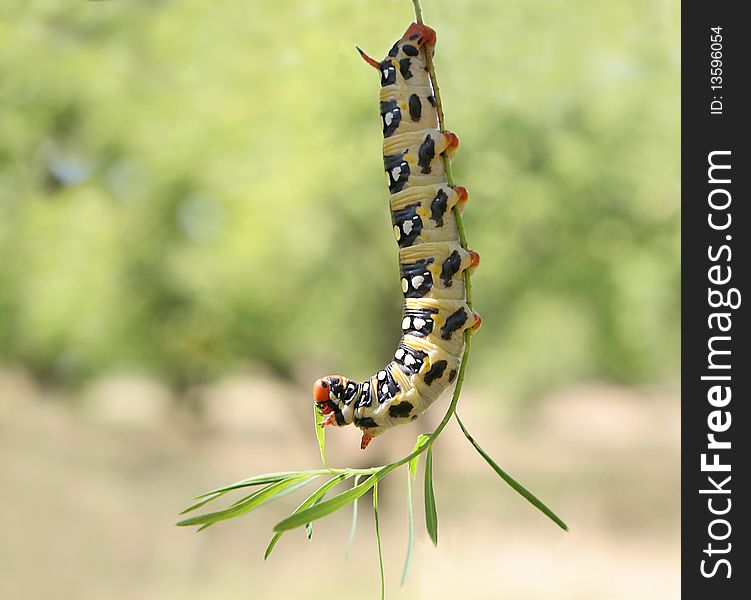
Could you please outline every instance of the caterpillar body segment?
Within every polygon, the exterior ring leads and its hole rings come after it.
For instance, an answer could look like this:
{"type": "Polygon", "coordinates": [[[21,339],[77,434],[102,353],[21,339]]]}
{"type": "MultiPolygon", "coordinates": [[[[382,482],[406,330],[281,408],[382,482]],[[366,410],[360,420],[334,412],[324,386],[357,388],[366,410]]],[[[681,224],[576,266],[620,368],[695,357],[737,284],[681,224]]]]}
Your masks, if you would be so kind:
{"type": "Polygon", "coordinates": [[[384,139],[383,146],[384,168],[391,197],[390,204],[392,223],[399,250],[401,288],[405,299],[401,324],[402,336],[392,361],[366,381],[359,382],[340,375],[331,375],[318,380],[313,389],[314,400],[325,417],[322,425],[342,426],[353,424],[363,431],[361,447],[365,448],[373,438],[393,427],[416,419],[435,402],[457,377],[465,344],[464,331],[478,329],[482,318],[468,307],[463,272],[479,265],[479,254],[461,246],[453,207],[463,208],[469,198],[465,187],[448,185],[443,156],[452,158],[460,143],[454,133],[440,130],[435,98],[427,67],[426,52],[434,53],[436,33],[427,26],[413,23],[391,49],[385,59],[377,61],[358,49],[364,60],[378,70],[381,82],[380,109],[384,139]]]}

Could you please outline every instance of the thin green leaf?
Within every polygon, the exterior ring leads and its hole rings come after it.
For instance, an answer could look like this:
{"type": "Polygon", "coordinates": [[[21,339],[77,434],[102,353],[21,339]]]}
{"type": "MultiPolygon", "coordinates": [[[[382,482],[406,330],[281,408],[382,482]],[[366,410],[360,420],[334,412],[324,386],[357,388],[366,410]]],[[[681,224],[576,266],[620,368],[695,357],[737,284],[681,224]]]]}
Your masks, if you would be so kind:
{"type": "Polygon", "coordinates": [[[300,487],[315,478],[309,475],[308,477],[286,479],[269,485],[251,495],[227,509],[190,518],[177,523],[178,526],[188,526],[209,524],[243,515],[253,510],[262,504],[272,499],[288,488],[294,485],[300,487]]]}
{"type": "Polygon", "coordinates": [[[328,467],[325,455],[325,428],[320,424],[324,421],[324,416],[318,409],[318,407],[315,403],[313,404],[314,414],[315,431],[319,447],[322,463],[324,467],[328,467]]]}
{"type": "MultiPolygon", "coordinates": [[[[313,530],[313,526],[312,522],[306,524],[306,533],[308,540],[312,540],[313,530]]],[[[320,496],[313,504],[313,506],[320,503],[323,499],[323,496],[320,496]]]]}
{"type": "MultiPolygon", "coordinates": [[[[267,502],[272,500],[275,501],[293,493],[310,482],[310,478],[300,478],[297,483],[292,483],[276,494],[269,500],[267,502]]],[[[231,507],[236,506],[251,498],[255,493],[241,498],[232,504],[231,507]]]]}
{"type": "Polygon", "coordinates": [[[569,531],[567,525],[550,509],[545,504],[496,464],[493,460],[479,445],[469,433],[456,412],[455,416],[460,427],[465,436],[478,452],[498,475],[513,489],[565,531],[569,531]]]}
{"type": "MultiPolygon", "coordinates": [[[[358,506],[358,498],[353,501],[352,523],[351,524],[350,532],[347,544],[345,548],[344,558],[347,559],[349,551],[353,543],[356,531],[357,524],[358,506]]],[[[353,487],[357,486],[362,476],[361,475],[357,475],[354,480],[353,487]]]]}
{"type": "Polygon", "coordinates": [[[412,489],[412,484],[413,472],[411,468],[407,470],[407,523],[408,531],[407,550],[400,584],[403,588],[406,582],[412,561],[414,542],[414,521],[413,512],[412,489]]]}
{"type": "MultiPolygon", "coordinates": [[[[314,504],[321,499],[322,499],[326,492],[337,484],[350,476],[349,474],[342,474],[334,477],[325,483],[304,500],[295,510],[293,514],[297,513],[314,504]]],[[[264,560],[266,560],[283,534],[283,532],[277,532],[271,539],[264,553],[264,560]]]]}
{"type": "Polygon", "coordinates": [[[437,546],[438,540],[438,519],[435,499],[433,487],[432,470],[433,459],[432,458],[432,445],[427,451],[426,455],[424,481],[424,501],[425,507],[426,527],[433,543],[437,546]]]}
{"type": "Polygon", "coordinates": [[[303,471],[292,471],[264,474],[245,479],[204,493],[194,498],[200,500],[212,495],[215,495],[245,487],[263,485],[280,481],[285,479],[302,477],[310,475],[316,475],[327,474],[329,470],[323,469],[303,471]]]}
{"type": "MultiPolygon", "coordinates": [[[[430,434],[420,434],[417,439],[414,447],[412,452],[414,452],[421,448],[430,438],[430,434]]],[[[416,471],[419,458],[419,454],[409,461],[409,472],[413,478],[416,473],[416,471]]]]}
{"type": "Polygon", "coordinates": [[[390,465],[378,470],[365,481],[354,487],[331,498],[291,516],[275,525],[274,531],[284,531],[298,527],[326,516],[338,510],[352,502],[367,492],[378,480],[395,468],[390,465]]]}
{"type": "Polygon", "coordinates": [[[378,486],[377,483],[373,486],[373,498],[374,516],[379,564],[381,587],[381,600],[384,600],[385,596],[385,577],[382,553],[382,549],[379,523],[378,502],[378,486]]]}
{"type": "Polygon", "coordinates": [[[190,512],[199,508],[221,496],[228,492],[217,492],[211,495],[205,497],[199,502],[194,504],[183,510],[180,514],[182,515],[190,512]]]}

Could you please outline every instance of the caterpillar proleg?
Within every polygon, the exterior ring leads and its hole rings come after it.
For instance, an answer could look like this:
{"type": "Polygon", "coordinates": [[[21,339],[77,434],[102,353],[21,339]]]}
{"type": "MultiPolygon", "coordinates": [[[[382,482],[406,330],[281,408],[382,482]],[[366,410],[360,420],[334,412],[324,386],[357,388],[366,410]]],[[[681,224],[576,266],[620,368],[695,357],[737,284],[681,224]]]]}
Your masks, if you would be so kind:
{"type": "Polygon", "coordinates": [[[363,59],[379,71],[381,81],[380,106],[384,140],[383,147],[384,166],[390,194],[391,217],[399,252],[401,288],[405,299],[401,324],[402,336],[392,362],[362,383],[336,374],[322,378],[314,383],[313,396],[319,409],[326,417],[322,424],[338,426],[353,424],[363,431],[361,448],[365,448],[374,437],[393,427],[416,419],[435,402],[456,378],[464,349],[465,329],[479,330],[482,318],[468,307],[463,272],[478,267],[480,255],[461,246],[453,210],[456,205],[462,210],[468,199],[467,190],[461,186],[449,186],[442,156],[453,157],[460,143],[456,134],[440,130],[435,98],[429,75],[426,54],[435,52],[436,32],[423,24],[412,23],[381,62],[374,60],[358,48],[363,59]]]}

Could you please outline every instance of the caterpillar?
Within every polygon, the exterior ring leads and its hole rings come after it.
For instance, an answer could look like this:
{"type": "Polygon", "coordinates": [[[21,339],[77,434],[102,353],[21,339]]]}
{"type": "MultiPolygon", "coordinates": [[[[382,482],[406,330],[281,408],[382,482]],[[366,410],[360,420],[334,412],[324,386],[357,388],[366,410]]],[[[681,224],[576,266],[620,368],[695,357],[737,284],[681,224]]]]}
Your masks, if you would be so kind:
{"type": "Polygon", "coordinates": [[[429,74],[428,52],[432,58],[436,41],[436,31],[422,24],[412,23],[400,39],[396,41],[385,59],[378,62],[357,47],[362,58],[380,73],[380,105],[383,133],[383,157],[390,197],[391,218],[398,247],[402,291],[404,298],[401,340],[391,363],[362,383],[337,374],[317,379],[313,388],[314,402],[324,418],[320,425],[343,426],[353,424],[363,431],[361,448],[365,449],[373,438],[393,427],[414,420],[434,403],[456,379],[465,345],[464,333],[469,327],[474,333],[481,325],[480,315],[468,307],[463,272],[479,265],[479,254],[462,247],[453,210],[456,205],[461,211],[469,198],[465,187],[448,185],[443,155],[451,159],[460,145],[456,134],[440,130],[436,101],[429,74]]]}

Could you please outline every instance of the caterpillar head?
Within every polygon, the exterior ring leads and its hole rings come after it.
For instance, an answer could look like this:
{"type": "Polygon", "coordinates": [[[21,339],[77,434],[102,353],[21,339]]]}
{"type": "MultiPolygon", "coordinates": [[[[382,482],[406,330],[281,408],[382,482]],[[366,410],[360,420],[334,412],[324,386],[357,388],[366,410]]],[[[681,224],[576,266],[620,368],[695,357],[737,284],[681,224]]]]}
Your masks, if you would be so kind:
{"type": "Polygon", "coordinates": [[[346,381],[343,377],[336,375],[332,375],[320,379],[316,381],[313,387],[313,395],[314,401],[322,414],[328,415],[322,424],[325,425],[329,424],[341,426],[346,424],[347,420],[342,413],[342,397],[344,392],[346,381]]]}
{"type": "Polygon", "coordinates": [[[313,396],[314,400],[323,414],[330,414],[334,408],[333,403],[334,394],[333,396],[332,388],[331,377],[325,377],[316,381],[313,387],[313,396]]]}

